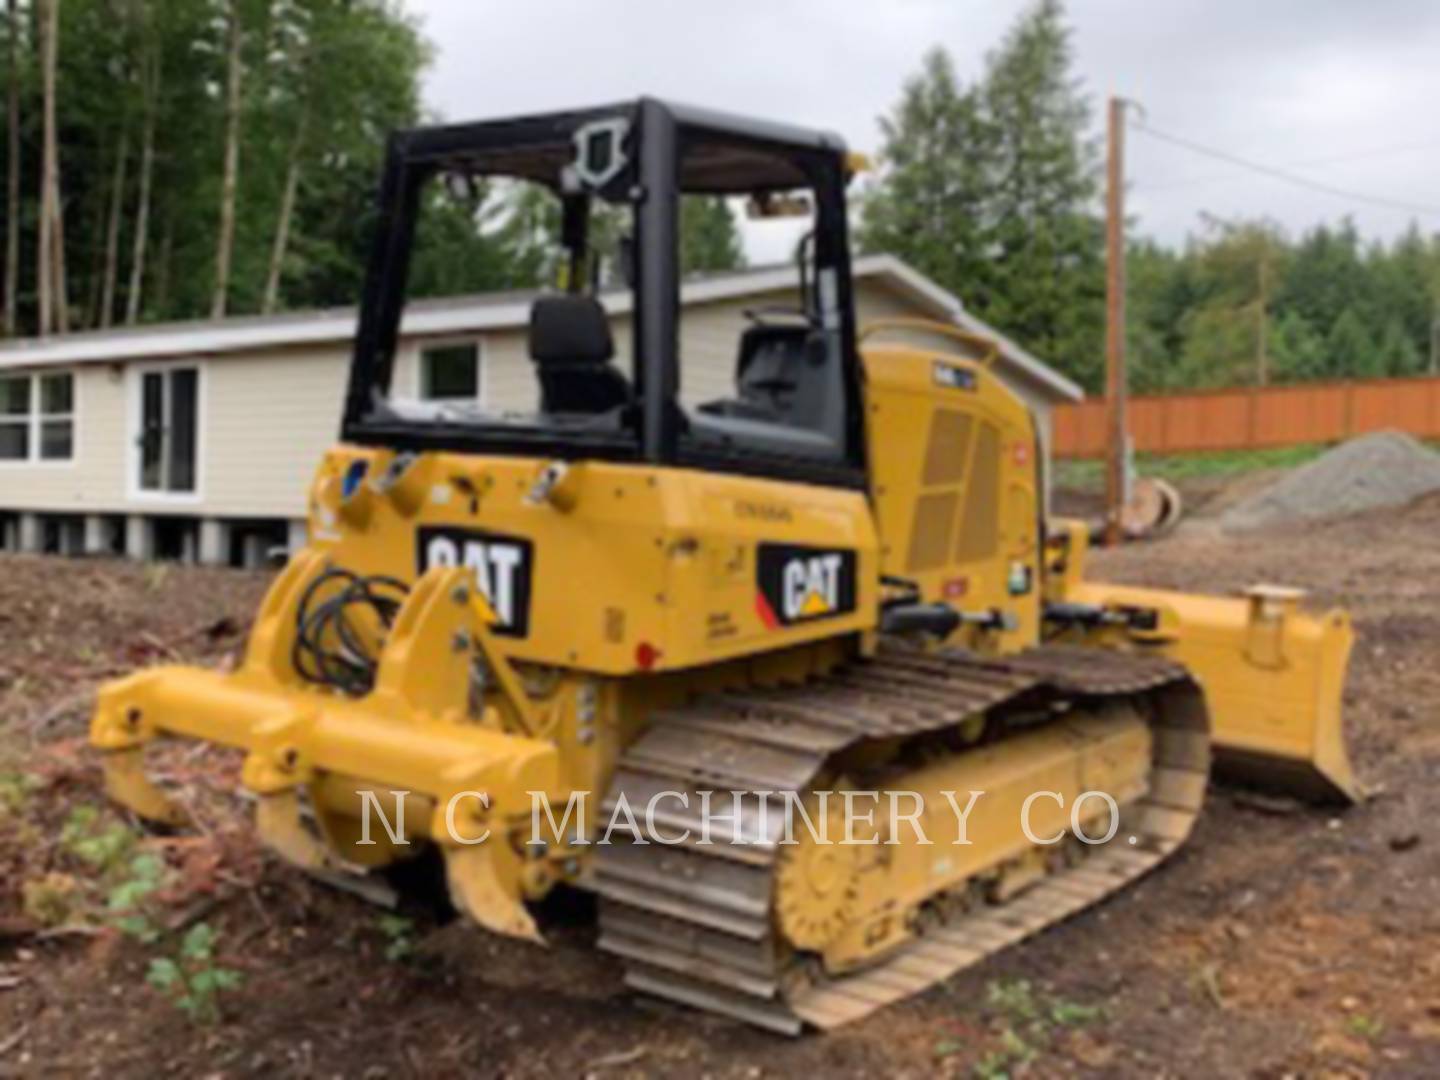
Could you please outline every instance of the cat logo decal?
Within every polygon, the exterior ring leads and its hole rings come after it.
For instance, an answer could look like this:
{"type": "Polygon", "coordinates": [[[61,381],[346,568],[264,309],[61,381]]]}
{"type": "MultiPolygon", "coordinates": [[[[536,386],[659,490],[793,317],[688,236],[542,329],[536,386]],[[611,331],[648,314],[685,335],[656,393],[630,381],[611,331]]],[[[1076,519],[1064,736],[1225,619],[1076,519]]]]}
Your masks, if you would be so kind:
{"type": "Polygon", "coordinates": [[[856,609],[856,553],[852,550],[763,543],[758,547],[756,609],[763,623],[771,630],[850,613],[856,609]]]}

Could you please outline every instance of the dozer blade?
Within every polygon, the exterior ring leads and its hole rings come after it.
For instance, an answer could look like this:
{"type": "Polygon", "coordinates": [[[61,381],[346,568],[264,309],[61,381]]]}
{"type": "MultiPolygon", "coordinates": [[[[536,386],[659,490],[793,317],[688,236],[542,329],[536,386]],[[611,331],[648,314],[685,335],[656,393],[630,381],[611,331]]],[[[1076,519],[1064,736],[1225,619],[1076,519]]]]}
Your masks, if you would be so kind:
{"type": "Polygon", "coordinates": [[[1354,637],[1348,616],[1338,609],[1315,615],[1301,610],[1302,591],[1269,586],[1255,586],[1242,597],[1212,597],[1084,581],[1073,588],[1071,599],[1109,609],[1154,612],[1153,629],[1128,629],[1125,640],[1168,656],[1185,665],[1203,687],[1211,718],[1217,773],[1244,783],[1318,802],[1358,802],[1364,797],[1345,748],[1341,707],[1343,684],[1354,637]]]}

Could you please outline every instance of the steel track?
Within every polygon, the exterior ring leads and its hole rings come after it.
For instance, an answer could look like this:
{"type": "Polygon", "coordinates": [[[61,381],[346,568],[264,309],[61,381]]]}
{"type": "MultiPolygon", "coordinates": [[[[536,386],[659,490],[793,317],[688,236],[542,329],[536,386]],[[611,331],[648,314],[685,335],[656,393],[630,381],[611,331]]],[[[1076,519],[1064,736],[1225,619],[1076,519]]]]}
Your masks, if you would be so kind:
{"type": "Polygon", "coordinates": [[[957,651],[925,653],[894,647],[801,686],[719,693],[662,713],[623,755],[602,812],[612,815],[622,794],[637,813],[660,791],[687,792],[689,808],[658,802],[655,823],[662,832],[700,834],[700,791],[714,791],[721,812],[730,812],[727,791],[805,792],[827,775],[826,763],[855,746],[883,739],[891,746],[952,730],[977,714],[1038,716],[1118,698],[1146,698],[1155,738],[1149,792],[1124,810],[1115,841],[1095,849],[1076,867],[1053,873],[1006,903],[982,905],[931,930],[878,965],[842,977],[796,979],[797,957],[778,937],[772,904],[783,816],[778,794],[762,835],[755,800],[738,825],[716,824],[709,845],[611,844],[598,850],[595,886],[600,895],[601,948],[623,959],[627,984],[641,991],[788,1034],[838,1026],[918,992],[1099,900],[1153,868],[1186,839],[1203,801],[1209,766],[1207,723],[1201,695],[1182,667],[1162,658],[1055,645],[996,660],[957,651]]]}

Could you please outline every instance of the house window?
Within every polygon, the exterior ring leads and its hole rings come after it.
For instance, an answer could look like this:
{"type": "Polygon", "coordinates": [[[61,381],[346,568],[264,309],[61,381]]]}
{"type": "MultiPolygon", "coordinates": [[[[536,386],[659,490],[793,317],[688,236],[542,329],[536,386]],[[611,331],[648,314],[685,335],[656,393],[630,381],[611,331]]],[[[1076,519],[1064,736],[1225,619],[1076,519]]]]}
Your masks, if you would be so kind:
{"type": "Polygon", "coordinates": [[[73,458],[74,444],[74,378],[70,373],[42,375],[39,379],[39,455],[42,460],[69,460],[73,458]]]}
{"type": "Polygon", "coordinates": [[[0,461],[73,461],[75,439],[74,374],[62,373],[0,377],[0,461]]]}
{"type": "Polygon", "coordinates": [[[0,377],[0,460],[11,461],[25,461],[30,457],[31,431],[30,406],[32,379],[28,376],[0,377]]]}
{"type": "Polygon", "coordinates": [[[431,401],[456,400],[477,401],[480,397],[480,361],[478,344],[474,342],[434,347],[422,350],[420,359],[421,377],[421,399],[431,401]]]}

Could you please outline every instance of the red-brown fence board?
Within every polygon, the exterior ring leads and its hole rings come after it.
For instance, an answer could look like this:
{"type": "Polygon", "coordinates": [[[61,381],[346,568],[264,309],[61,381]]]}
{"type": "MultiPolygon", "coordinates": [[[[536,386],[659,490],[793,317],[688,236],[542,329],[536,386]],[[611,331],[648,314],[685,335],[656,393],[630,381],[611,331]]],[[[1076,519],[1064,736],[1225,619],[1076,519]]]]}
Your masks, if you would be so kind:
{"type": "MultiPolygon", "coordinates": [[[[1188,394],[1134,396],[1129,401],[1129,425],[1135,448],[1142,452],[1169,453],[1260,448],[1335,441],[1372,430],[1395,428],[1423,438],[1440,438],[1440,377],[1418,377],[1255,388],[1233,388],[1192,392],[1188,394]]],[[[1054,417],[1054,453],[1060,457],[1096,457],[1104,454],[1106,439],[1105,401],[1097,399],[1057,408],[1054,417]]]]}

